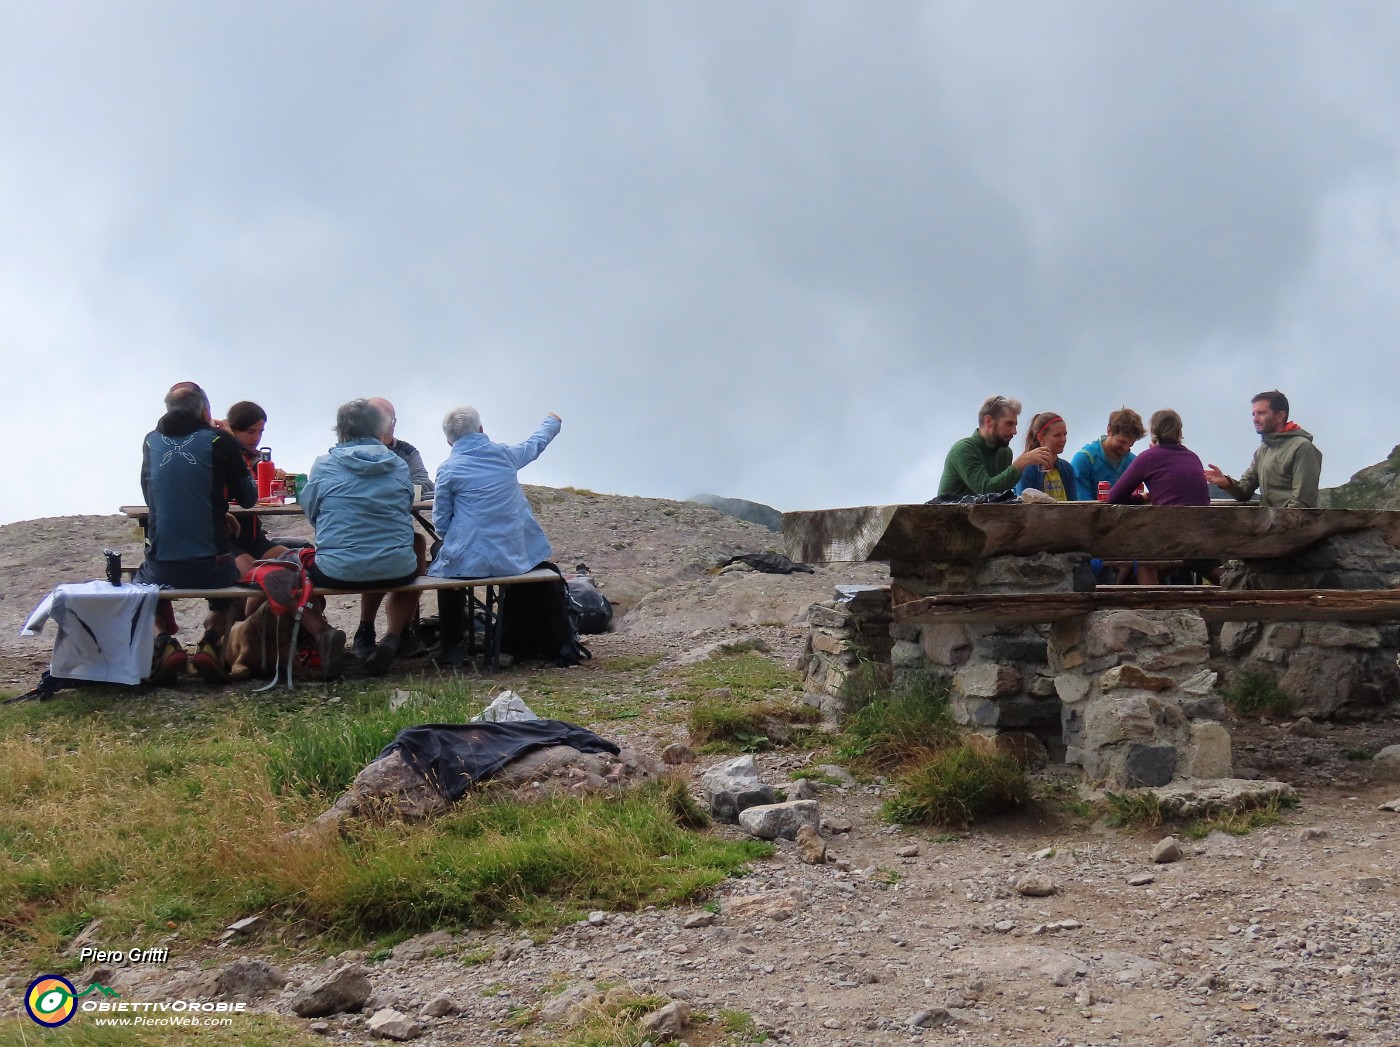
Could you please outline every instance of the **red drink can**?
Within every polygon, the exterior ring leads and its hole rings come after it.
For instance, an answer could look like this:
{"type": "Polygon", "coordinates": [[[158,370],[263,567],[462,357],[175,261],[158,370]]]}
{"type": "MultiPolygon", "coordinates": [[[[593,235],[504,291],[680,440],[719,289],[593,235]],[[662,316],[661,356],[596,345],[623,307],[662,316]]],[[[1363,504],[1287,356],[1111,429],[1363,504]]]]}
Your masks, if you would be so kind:
{"type": "Polygon", "coordinates": [[[1097,489],[1097,500],[1100,502],[1107,502],[1111,486],[1108,481],[1099,481],[1097,489]]]}

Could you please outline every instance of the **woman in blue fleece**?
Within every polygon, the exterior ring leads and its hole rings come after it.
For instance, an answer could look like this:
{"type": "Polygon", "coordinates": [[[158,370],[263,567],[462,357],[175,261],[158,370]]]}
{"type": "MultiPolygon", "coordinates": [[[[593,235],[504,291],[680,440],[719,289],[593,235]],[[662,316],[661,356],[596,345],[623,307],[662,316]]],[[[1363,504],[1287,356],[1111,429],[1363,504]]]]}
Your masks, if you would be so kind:
{"type": "Polygon", "coordinates": [[[1026,439],[1026,451],[1042,447],[1048,449],[1055,457],[1055,466],[1046,470],[1034,464],[1026,466],[1014,491],[1019,495],[1028,489],[1039,490],[1057,501],[1072,501],[1077,499],[1074,469],[1070,463],[1061,457],[1067,442],[1067,427],[1062,417],[1055,412],[1041,412],[1031,419],[1026,439]]]}

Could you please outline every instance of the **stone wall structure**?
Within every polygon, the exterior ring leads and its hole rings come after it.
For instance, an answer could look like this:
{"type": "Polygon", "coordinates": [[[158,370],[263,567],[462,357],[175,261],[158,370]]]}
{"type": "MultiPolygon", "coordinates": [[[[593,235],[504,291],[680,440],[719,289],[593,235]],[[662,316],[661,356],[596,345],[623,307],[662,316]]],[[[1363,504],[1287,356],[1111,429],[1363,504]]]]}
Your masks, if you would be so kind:
{"type": "MultiPolygon", "coordinates": [[[[900,607],[930,607],[938,596],[998,596],[995,607],[1018,608],[1016,594],[1086,593],[1094,588],[1086,552],[1027,552],[1043,533],[1062,549],[1074,539],[1064,524],[1081,520],[1084,543],[1129,550],[1140,532],[1127,525],[1150,522],[1141,509],[1085,506],[913,506],[803,514],[789,548],[810,561],[823,549],[890,560],[892,585],[884,602],[867,589],[861,598],[868,613],[855,613],[848,597],[814,607],[806,668],[808,701],[829,713],[842,712],[842,682],[861,657],[875,660],[884,649],[890,674],[918,672],[946,680],[957,722],[1022,757],[1060,756],[1110,787],[1161,786],[1174,780],[1229,777],[1233,766],[1217,684],[1243,671],[1266,674],[1294,699],[1296,712],[1322,718],[1356,713],[1400,699],[1400,625],[1335,620],[1207,622],[1214,610],[1096,610],[1042,624],[955,620],[959,614],[901,614],[900,607]],[[874,634],[886,627],[886,643],[874,634]]],[[[1174,543],[1173,554],[1201,556],[1213,530],[1224,536],[1221,544],[1255,551],[1232,565],[1224,584],[1231,589],[1297,592],[1299,603],[1267,611],[1275,617],[1302,610],[1309,590],[1346,590],[1385,594],[1400,590],[1400,514],[1211,508],[1152,514],[1153,543],[1174,543]]],[[[1395,612],[1365,605],[1383,619],[1395,612]]],[[[1073,606],[1071,600],[1031,604],[1073,606]]]]}
{"type": "Polygon", "coordinates": [[[1208,666],[1210,655],[1208,631],[1202,617],[1194,611],[1114,611],[1095,612],[1055,623],[1047,652],[1061,706],[1065,762],[1082,767],[1089,778],[1113,787],[1162,786],[1177,778],[1230,778],[1232,762],[1228,733],[1219,721],[1225,710],[1214,689],[1218,674],[1208,666]]]}
{"type": "Polygon", "coordinates": [[[892,630],[891,591],[888,586],[837,586],[832,599],[811,606],[808,613],[809,633],[806,648],[800,662],[804,683],[804,702],[821,710],[828,719],[834,719],[847,712],[847,680],[864,665],[887,681],[891,668],[892,630]]]}
{"type": "MultiPolygon", "coordinates": [[[[1252,672],[1273,679],[1292,700],[1294,712],[1317,719],[1357,716],[1400,699],[1400,668],[1396,668],[1400,644],[1400,626],[1388,623],[1310,621],[1306,622],[1226,622],[1211,629],[1216,651],[1227,664],[1226,672],[1252,672]]],[[[1238,561],[1226,575],[1225,585],[1239,589],[1400,589],[1400,554],[1375,533],[1332,537],[1298,556],[1286,559],[1238,561]]]]}

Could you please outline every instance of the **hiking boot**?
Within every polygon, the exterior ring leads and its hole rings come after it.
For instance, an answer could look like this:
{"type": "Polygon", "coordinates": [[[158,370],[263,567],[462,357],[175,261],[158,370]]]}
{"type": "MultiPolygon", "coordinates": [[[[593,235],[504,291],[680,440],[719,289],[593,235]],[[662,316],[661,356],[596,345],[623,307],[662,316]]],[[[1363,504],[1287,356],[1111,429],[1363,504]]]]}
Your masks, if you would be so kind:
{"type": "Polygon", "coordinates": [[[456,668],[471,664],[465,646],[462,642],[449,645],[440,645],[429,652],[430,659],[437,666],[443,668],[456,668]]]}
{"type": "Polygon", "coordinates": [[[346,636],[343,630],[328,627],[322,632],[317,644],[322,680],[337,680],[343,673],[346,650],[346,636]]]}
{"type": "Polygon", "coordinates": [[[410,658],[419,657],[428,653],[429,649],[427,645],[422,642],[415,627],[410,624],[400,636],[397,657],[404,658],[410,658]]]}
{"type": "Polygon", "coordinates": [[[365,661],[365,671],[371,675],[378,676],[385,675],[397,654],[400,646],[400,637],[389,633],[379,642],[370,658],[365,661]]]}
{"type": "Polygon", "coordinates": [[[184,672],[188,663],[188,657],[182,645],[167,633],[161,633],[156,639],[154,647],[152,666],[148,679],[149,684],[160,686],[169,686],[177,683],[184,672]]]}
{"type": "Polygon", "coordinates": [[[219,645],[217,637],[207,632],[197,647],[196,651],[190,662],[202,681],[208,684],[227,684],[230,680],[219,645]]]}
{"type": "Polygon", "coordinates": [[[354,635],[352,651],[353,656],[362,661],[369,659],[375,653],[376,643],[376,632],[374,624],[370,622],[360,624],[354,635]]]}

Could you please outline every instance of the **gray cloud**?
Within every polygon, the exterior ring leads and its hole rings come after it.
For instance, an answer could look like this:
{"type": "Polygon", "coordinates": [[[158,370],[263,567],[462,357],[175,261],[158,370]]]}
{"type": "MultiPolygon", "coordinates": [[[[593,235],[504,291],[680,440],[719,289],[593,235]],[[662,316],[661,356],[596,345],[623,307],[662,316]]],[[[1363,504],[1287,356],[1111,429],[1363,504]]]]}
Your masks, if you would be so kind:
{"type": "Polygon", "coordinates": [[[34,446],[0,497],[0,519],[109,510],[135,498],[139,443],[171,381],[197,377],[221,407],[248,396],[265,404],[278,461],[303,467],[326,446],[336,403],[375,392],[395,399],[404,436],[441,458],[437,419],[455,402],[476,402],[493,437],[521,440],[548,409],[565,415],[564,434],[526,479],[680,498],[704,488],[791,508],[928,498],[948,444],[971,430],[976,403],[997,390],[1067,415],[1073,447],[1092,438],[1115,406],[1178,407],[1201,457],[1238,470],[1252,449],[1248,396],[1277,384],[1325,451],[1324,482],[1335,483],[1386,454],[1397,435],[1384,430],[1400,261],[1399,12],[1389,3],[743,4],[641,4],[3,4],[0,14],[0,136],[0,343],[12,389],[11,442],[34,446]]]}

